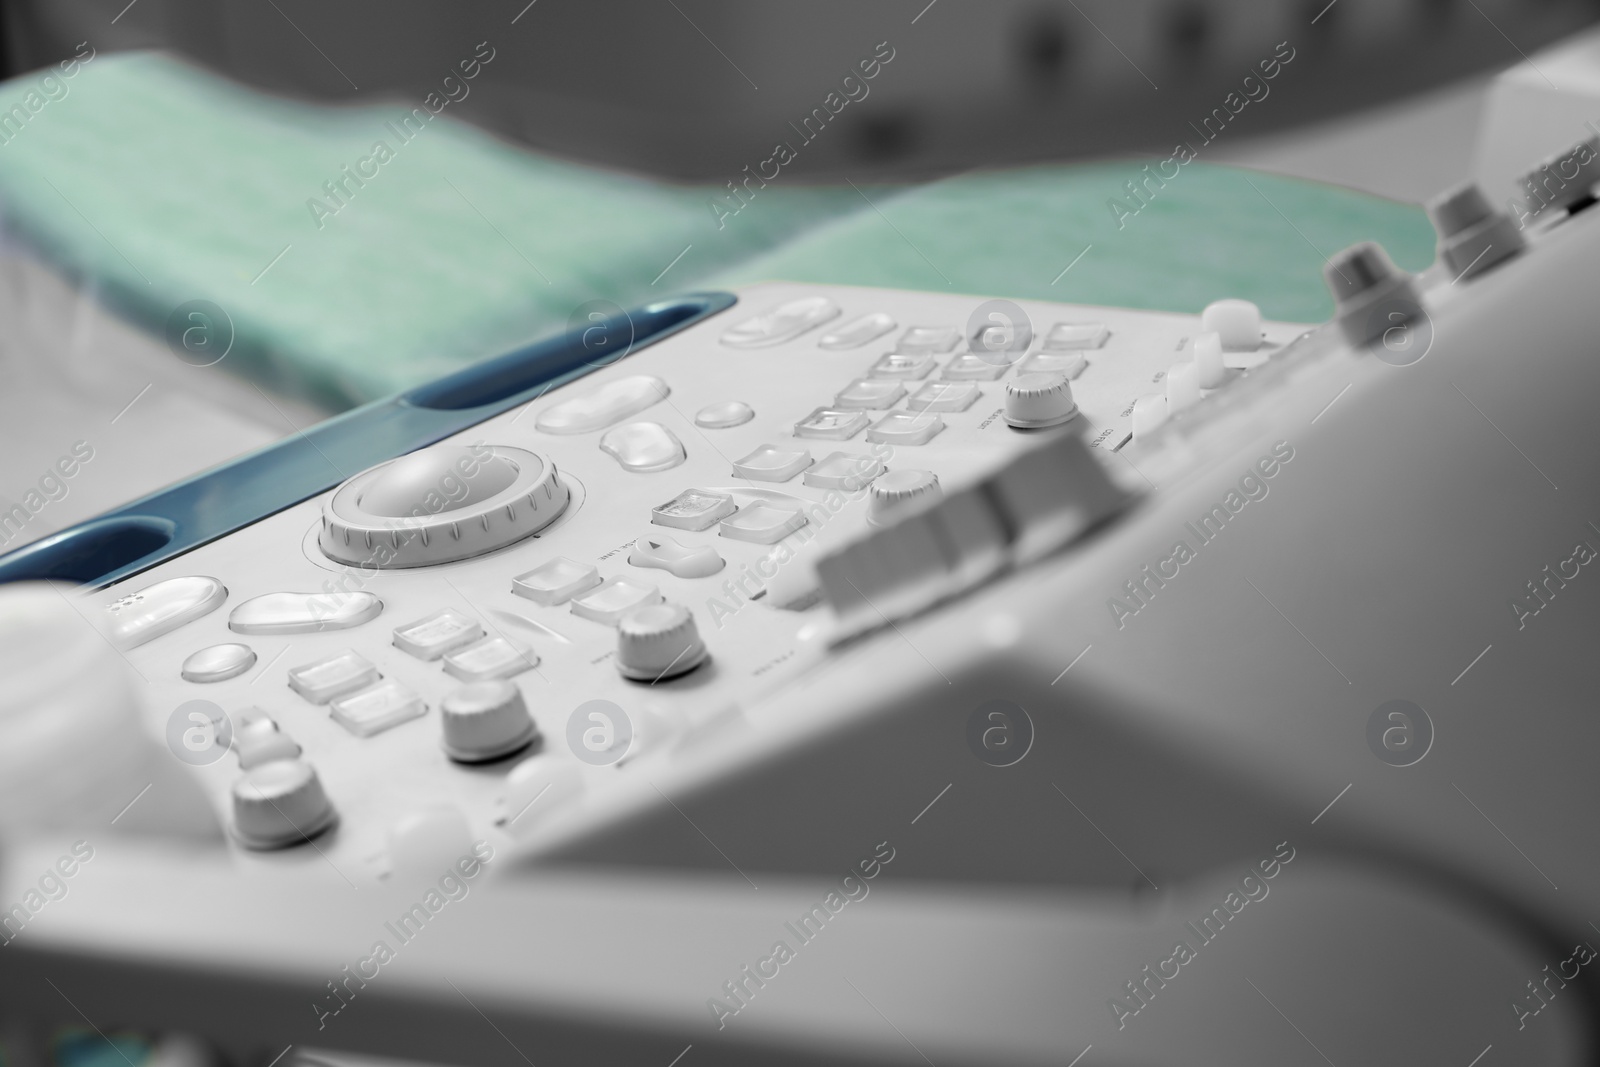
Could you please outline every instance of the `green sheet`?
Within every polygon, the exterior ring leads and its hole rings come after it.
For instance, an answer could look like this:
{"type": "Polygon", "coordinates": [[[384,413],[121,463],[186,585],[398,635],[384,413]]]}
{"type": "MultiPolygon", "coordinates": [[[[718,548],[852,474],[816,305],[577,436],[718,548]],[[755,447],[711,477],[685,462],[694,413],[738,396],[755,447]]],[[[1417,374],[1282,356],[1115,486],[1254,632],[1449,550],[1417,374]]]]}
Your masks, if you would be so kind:
{"type": "Polygon", "coordinates": [[[65,75],[37,72],[0,84],[0,194],[11,229],[122,312],[160,333],[173,309],[190,300],[211,300],[228,312],[237,336],[224,366],[286,393],[338,408],[390,393],[565,325],[579,305],[600,298],[625,306],[687,289],[775,278],[876,285],[1190,310],[1226,294],[1255,299],[1270,317],[1315,320],[1332,309],[1318,276],[1323,256],[1360,238],[1381,239],[1404,267],[1421,267],[1432,257],[1432,233],[1420,209],[1313,184],[1190,163],[1119,229],[1107,202],[1137,170],[1130,164],[1043,167],[963,176],[914,187],[807,186],[781,178],[755,191],[735,216],[725,187],[672,185],[555,161],[504,143],[451,116],[473,106],[469,97],[401,130],[416,101],[332,108],[283,101],[243,89],[158,53],[95,55],[65,75]]]}

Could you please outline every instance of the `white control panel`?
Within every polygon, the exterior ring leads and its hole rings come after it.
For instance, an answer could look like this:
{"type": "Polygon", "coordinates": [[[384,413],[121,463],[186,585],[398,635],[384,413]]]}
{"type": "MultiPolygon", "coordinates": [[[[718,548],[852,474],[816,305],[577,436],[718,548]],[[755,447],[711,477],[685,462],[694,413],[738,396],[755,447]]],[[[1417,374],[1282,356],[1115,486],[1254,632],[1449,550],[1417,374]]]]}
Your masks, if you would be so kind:
{"type": "Polygon", "coordinates": [[[130,666],[144,678],[149,725],[197,774],[242,854],[267,862],[331,862],[351,882],[383,878],[413,832],[510,841],[569,817],[688,735],[827,658],[838,621],[820,595],[817,559],[991,471],[1054,435],[1072,434],[1091,447],[1109,482],[1137,495],[1148,483],[1117,451],[1209,394],[1235,388],[1305,328],[1262,320],[1252,305],[1227,301],[1198,316],[866,289],[775,284],[745,289],[735,307],[431,447],[347,476],[341,486],[88,597],[130,666]]]}

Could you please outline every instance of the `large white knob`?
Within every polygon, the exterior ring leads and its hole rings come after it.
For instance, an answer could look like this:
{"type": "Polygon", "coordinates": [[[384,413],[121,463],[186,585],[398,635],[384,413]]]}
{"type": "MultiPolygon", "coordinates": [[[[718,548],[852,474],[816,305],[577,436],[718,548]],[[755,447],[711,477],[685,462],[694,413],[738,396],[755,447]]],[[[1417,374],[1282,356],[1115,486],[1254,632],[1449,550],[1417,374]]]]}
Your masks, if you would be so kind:
{"type": "Polygon", "coordinates": [[[699,637],[696,624],[688,609],[676,603],[665,602],[635,609],[622,617],[618,625],[618,648],[616,660],[618,670],[629,679],[653,683],[679,676],[701,665],[708,657],[707,647],[699,637]]]}
{"type": "Polygon", "coordinates": [[[234,834],[241,844],[253,849],[275,849],[312,839],[334,824],[338,818],[311,764],[299,759],[284,759],[262,764],[245,773],[233,786],[234,834]]]}
{"type": "Polygon", "coordinates": [[[442,747],[451,758],[464,763],[486,762],[506,756],[525,748],[538,736],[538,730],[527,709],[520,690],[514,683],[502,680],[468,683],[445,697],[441,705],[442,747]]]}
{"type": "Polygon", "coordinates": [[[341,563],[391,569],[424,566],[469,558],[503,548],[544,528],[561,515],[568,503],[568,492],[552,462],[524,449],[506,446],[436,445],[372,467],[347,481],[326,502],[319,544],[329,557],[341,563]]]}
{"type": "Polygon", "coordinates": [[[1029,429],[1049,427],[1065,423],[1077,415],[1078,408],[1073,396],[1070,382],[1063,373],[1030,373],[1017,376],[1008,383],[1005,401],[1004,417],[1010,426],[1021,429],[1029,429]]]}
{"type": "Polygon", "coordinates": [[[874,481],[870,490],[868,522],[873,525],[882,525],[911,510],[942,498],[943,492],[936,474],[925,470],[903,469],[886,473],[874,481]]]}

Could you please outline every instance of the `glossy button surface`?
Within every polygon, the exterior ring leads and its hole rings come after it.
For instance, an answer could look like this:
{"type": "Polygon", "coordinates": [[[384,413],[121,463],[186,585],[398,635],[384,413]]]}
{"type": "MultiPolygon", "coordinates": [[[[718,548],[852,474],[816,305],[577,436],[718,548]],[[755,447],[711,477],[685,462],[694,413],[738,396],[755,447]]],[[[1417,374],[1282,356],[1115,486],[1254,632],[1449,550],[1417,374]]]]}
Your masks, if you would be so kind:
{"type": "Polygon", "coordinates": [[[734,476],[755,480],[779,483],[787,481],[812,464],[812,457],[806,449],[786,449],[769,444],[761,446],[732,464],[734,476]]]}
{"type": "Polygon", "coordinates": [[[375,666],[353,650],[346,650],[326,658],[288,671],[288,683],[291,689],[312,703],[323,704],[340,695],[362,688],[378,680],[380,676],[375,666]]]}
{"type": "Polygon", "coordinates": [[[905,395],[906,389],[898,380],[867,378],[854,381],[834,397],[834,407],[841,409],[886,410],[894,406],[905,395]]]}
{"type": "Polygon", "coordinates": [[[445,673],[462,681],[471,682],[509,678],[537,666],[541,660],[532,652],[518,647],[502,637],[491,637],[484,640],[445,654],[442,662],[445,673]]]}
{"type": "Polygon", "coordinates": [[[929,382],[922,385],[907,401],[907,410],[916,411],[957,412],[966,410],[982,395],[977,385],[970,382],[929,382]]]}
{"type": "Polygon", "coordinates": [[[841,309],[827,297],[815,296],[797,299],[778,306],[761,315],[745,320],[725,332],[721,337],[721,343],[733,348],[756,348],[776,345],[792,339],[838,316],[841,309]]]}
{"type": "Polygon", "coordinates": [[[695,416],[695,424],[703,428],[719,429],[735,427],[750,421],[754,416],[754,409],[748,404],[737,400],[704,406],[695,416]]]}
{"type": "Polygon", "coordinates": [[[855,491],[867,485],[883,471],[882,462],[874,455],[855,455],[843,452],[834,452],[806,471],[803,480],[806,485],[818,488],[855,491]]]}
{"type": "Polygon", "coordinates": [[[651,510],[651,524],[674,528],[695,531],[706,530],[738,509],[734,499],[729,495],[691,488],[679,494],[671,500],[651,510]]]}
{"type": "Polygon", "coordinates": [[[281,848],[313,838],[336,822],[336,814],[313,768],[306,762],[296,759],[282,759],[266,762],[246,772],[233,786],[232,793],[234,836],[252,850],[281,848]]]}
{"type": "Polygon", "coordinates": [[[679,578],[701,578],[717,573],[726,564],[711,546],[684,545],[666,534],[653,534],[638,538],[631,551],[627,562],[634,566],[666,570],[679,578]]]}
{"type": "Polygon", "coordinates": [[[672,468],[683,462],[686,457],[684,446],[672,431],[656,422],[635,422],[611,430],[602,437],[599,447],[618,461],[625,470],[638,473],[656,472],[672,468]]]}
{"type": "Polygon", "coordinates": [[[252,598],[237,606],[229,616],[229,629],[242,634],[295,634],[342,630],[358,626],[376,617],[383,609],[383,602],[373,594],[359,591],[348,593],[273,593],[252,598]]]}
{"type": "Polygon", "coordinates": [[[256,653],[245,644],[227,643],[208,647],[195,652],[185,660],[181,668],[181,676],[186,681],[197,683],[214,683],[235,677],[250,669],[257,660],[256,653]]]}
{"type": "Polygon", "coordinates": [[[571,611],[576,615],[606,624],[614,624],[627,612],[636,608],[659,602],[663,599],[658,587],[620,577],[612,577],[586,595],[571,602],[571,611]]]}
{"type": "Polygon", "coordinates": [[[862,316],[835,328],[824,334],[818,339],[818,347],[827,350],[846,350],[860,347],[894,329],[896,324],[892,316],[882,312],[874,312],[862,316]]]}
{"type": "Polygon", "coordinates": [[[445,697],[441,704],[442,749],[454,760],[470,763],[482,762],[507,756],[529,745],[538,735],[538,730],[527,709],[522,694],[515,684],[501,680],[470,683],[461,687],[445,697]]]}
{"type": "Polygon", "coordinates": [[[846,440],[858,433],[869,424],[870,418],[863,411],[828,408],[817,408],[794,426],[794,434],[799,437],[817,439],[846,440]]]}
{"type": "Polygon", "coordinates": [[[666,398],[671,392],[670,387],[659,378],[646,374],[617,379],[587,390],[544,409],[535,420],[536,429],[553,434],[577,434],[603,429],[645,409],[666,398]]]}
{"type": "Polygon", "coordinates": [[[941,376],[945,381],[995,380],[1005,375],[1012,364],[1005,362],[994,362],[972,353],[963,353],[952,357],[945,366],[941,376]]]}
{"type": "Polygon", "coordinates": [[[357,737],[367,737],[424,714],[427,707],[417,694],[393,679],[386,679],[371,686],[335,700],[330,705],[330,717],[357,737]]]}
{"type": "Polygon", "coordinates": [[[937,365],[937,360],[930,354],[889,353],[879,358],[869,369],[870,377],[905,380],[919,380],[928,376],[937,365]]]}
{"type": "Polygon", "coordinates": [[[720,535],[731,539],[763,544],[775,543],[807,524],[807,517],[799,508],[783,508],[764,503],[755,503],[743,508],[733,516],[723,521],[719,528],[720,535]]]}
{"type": "Polygon", "coordinates": [[[909,445],[921,445],[930,440],[945,427],[941,416],[925,412],[913,413],[895,411],[888,414],[869,429],[867,436],[868,440],[881,443],[909,445]]]}
{"type": "Polygon", "coordinates": [[[900,338],[896,347],[897,352],[926,352],[947,353],[953,351],[961,339],[961,335],[956,329],[940,327],[912,326],[900,338]]]}
{"type": "Polygon", "coordinates": [[[111,620],[110,628],[112,641],[122,648],[136,647],[210,613],[222,604],[228,591],[216,578],[191,576],[163,580],[119,598],[106,608],[111,620]]]}
{"type": "Polygon", "coordinates": [[[1110,337],[1110,330],[1103,323],[1076,323],[1062,322],[1054,325],[1045,337],[1042,346],[1044,350],[1059,351],[1093,350],[1102,348],[1110,337]]]}
{"type": "Polygon", "coordinates": [[[557,557],[513,579],[512,592],[542,605],[552,606],[564,603],[580,593],[601,583],[597,567],[562,557],[557,557]]]}
{"type": "Polygon", "coordinates": [[[393,642],[396,647],[419,659],[426,661],[436,660],[447,651],[478,640],[484,633],[481,623],[452,609],[443,609],[410,624],[396,628],[393,633],[393,642]]]}

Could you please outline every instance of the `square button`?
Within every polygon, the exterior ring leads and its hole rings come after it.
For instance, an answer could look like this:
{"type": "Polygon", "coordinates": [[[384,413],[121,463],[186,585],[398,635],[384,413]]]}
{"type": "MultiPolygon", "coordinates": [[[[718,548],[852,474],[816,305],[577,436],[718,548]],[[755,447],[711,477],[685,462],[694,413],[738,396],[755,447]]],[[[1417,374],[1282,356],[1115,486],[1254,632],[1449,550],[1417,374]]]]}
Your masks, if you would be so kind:
{"type": "Polygon", "coordinates": [[[953,357],[945,366],[941,377],[946,381],[983,380],[996,380],[1001,377],[1010,369],[1011,363],[1007,361],[994,362],[972,353],[964,353],[953,357]]]}
{"type": "Polygon", "coordinates": [[[924,412],[915,414],[892,411],[868,430],[868,439],[877,442],[906,445],[923,445],[944,429],[943,419],[937,415],[924,412]]]}
{"type": "Polygon", "coordinates": [[[780,483],[788,481],[812,464],[813,460],[808,450],[787,450],[766,443],[733,464],[733,474],[747,479],[780,483]]]}
{"type": "Polygon", "coordinates": [[[555,606],[566,602],[576,595],[599,584],[600,580],[596,567],[574,561],[565,557],[557,557],[513,579],[512,592],[545,606],[555,606]]]}
{"type": "Polygon", "coordinates": [[[869,369],[869,377],[902,380],[919,380],[927,377],[937,365],[936,359],[931,355],[923,354],[889,353],[879,358],[869,369]]]}
{"type": "Polygon", "coordinates": [[[331,718],[357,737],[367,737],[425,714],[427,707],[418,695],[397,681],[389,679],[334,701],[330,708],[331,718]]]}
{"type": "Polygon", "coordinates": [[[694,531],[706,530],[738,509],[731,496],[698,489],[690,489],[681,493],[670,501],[653,509],[651,513],[651,523],[672,528],[694,531]]]}
{"type": "Polygon", "coordinates": [[[723,521],[719,531],[722,537],[761,544],[773,544],[806,525],[808,520],[802,510],[778,507],[764,503],[756,503],[745,507],[735,515],[723,521]]]}
{"type": "Polygon", "coordinates": [[[292,669],[288,673],[288,683],[291,689],[313,704],[326,704],[333,698],[376,682],[381,676],[372,664],[352,650],[346,650],[326,659],[292,669]]]}
{"type": "Polygon", "coordinates": [[[907,408],[913,411],[958,412],[968,409],[981,394],[977,385],[970,382],[928,382],[923,385],[908,399],[907,408]]]}
{"type": "Polygon", "coordinates": [[[882,463],[877,457],[868,455],[855,455],[843,452],[834,452],[805,472],[803,480],[806,485],[826,489],[841,489],[852,492],[862,489],[883,471],[882,463]]]}
{"type": "Polygon", "coordinates": [[[444,609],[411,624],[394,629],[393,645],[424,661],[436,660],[447,651],[474,642],[484,635],[483,627],[477,621],[450,609],[444,609]]]}
{"type": "Polygon", "coordinates": [[[629,611],[635,608],[662,602],[664,598],[657,587],[620,577],[612,577],[583,597],[572,601],[571,610],[573,614],[599,622],[614,625],[629,611]]]}
{"type": "Polygon", "coordinates": [[[443,672],[464,682],[475,682],[508,678],[539,665],[539,657],[530,651],[523,650],[501,637],[493,637],[447,654],[443,658],[443,672]]]}
{"type": "Polygon", "coordinates": [[[1076,379],[1087,366],[1087,359],[1079,352],[1041,351],[1028,359],[1020,369],[1019,373],[1056,373],[1064,375],[1069,379],[1076,379]]]}
{"type": "Polygon", "coordinates": [[[901,353],[918,352],[948,353],[954,350],[962,337],[957,330],[949,328],[912,326],[902,335],[897,344],[896,351],[901,353]]]}
{"type": "Polygon", "coordinates": [[[819,408],[795,425],[794,434],[798,437],[820,439],[846,440],[858,433],[869,424],[870,418],[862,412],[819,408]]]}
{"type": "Polygon", "coordinates": [[[842,409],[887,410],[905,396],[905,387],[896,379],[866,378],[853,381],[835,397],[835,407],[842,409]]]}
{"type": "Polygon", "coordinates": [[[1063,322],[1055,325],[1045,337],[1042,347],[1048,351],[1092,350],[1102,348],[1110,337],[1110,330],[1103,323],[1068,323],[1063,322]]]}

